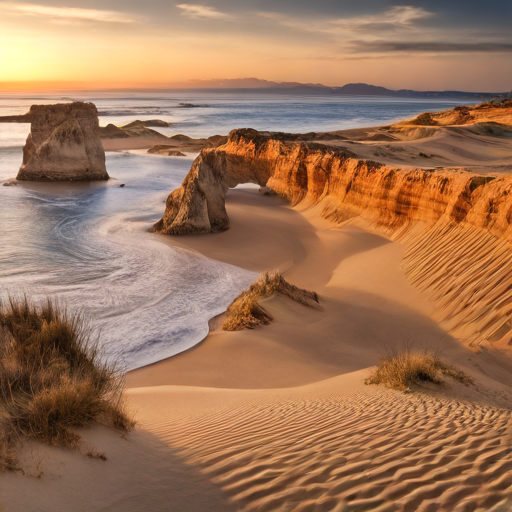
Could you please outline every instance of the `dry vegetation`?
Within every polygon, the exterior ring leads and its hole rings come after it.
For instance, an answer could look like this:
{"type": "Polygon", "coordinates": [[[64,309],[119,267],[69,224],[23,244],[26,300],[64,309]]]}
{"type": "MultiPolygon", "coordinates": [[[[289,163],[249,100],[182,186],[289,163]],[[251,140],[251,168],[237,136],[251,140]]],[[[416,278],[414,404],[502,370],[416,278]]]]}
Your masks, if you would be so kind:
{"type": "Polygon", "coordinates": [[[245,328],[251,329],[263,325],[269,324],[274,318],[263,307],[258,304],[258,300],[278,294],[284,295],[299,303],[309,306],[316,306],[319,302],[317,293],[301,289],[289,283],[284,279],[279,271],[276,270],[271,272],[266,272],[260,275],[258,279],[251,285],[249,289],[242,292],[232,303],[227,310],[227,318],[222,326],[223,329],[229,331],[241,330],[245,328]]]}
{"type": "Polygon", "coordinates": [[[443,362],[437,353],[433,352],[416,350],[406,347],[405,349],[382,358],[373,373],[365,381],[366,384],[381,384],[392,389],[403,391],[407,391],[413,383],[430,382],[438,384],[443,383],[439,376],[443,375],[454,379],[466,385],[474,384],[472,379],[463,372],[450,365],[443,362]]]}
{"type": "Polygon", "coordinates": [[[8,304],[0,306],[0,468],[16,469],[15,447],[22,438],[34,438],[55,446],[77,447],[80,439],[75,429],[89,426],[96,421],[126,431],[133,427],[133,422],[125,413],[123,399],[123,380],[115,367],[100,361],[97,346],[90,338],[90,328],[80,315],[71,315],[49,300],[42,307],[25,300],[10,300],[8,304]]]}
{"type": "Polygon", "coordinates": [[[417,116],[411,123],[412,124],[420,125],[425,126],[437,126],[438,124],[436,120],[435,120],[430,112],[426,112],[417,116]]]}

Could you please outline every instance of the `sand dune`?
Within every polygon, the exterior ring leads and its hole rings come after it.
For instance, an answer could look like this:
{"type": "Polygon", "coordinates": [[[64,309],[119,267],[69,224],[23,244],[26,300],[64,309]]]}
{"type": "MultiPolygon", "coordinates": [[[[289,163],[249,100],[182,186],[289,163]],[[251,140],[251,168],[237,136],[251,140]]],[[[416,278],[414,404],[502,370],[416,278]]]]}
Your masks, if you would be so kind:
{"type": "Polygon", "coordinates": [[[512,362],[496,349],[469,350],[430,319],[436,310],[429,296],[411,285],[401,269],[405,248],[382,235],[351,226],[336,228],[309,212],[298,215],[278,202],[243,190],[228,194],[228,210],[233,222],[230,231],[208,237],[189,237],[169,242],[202,251],[215,250],[215,257],[231,262],[240,257],[230,249],[236,239],[246,236],[245,252],[258,252],[259,262],[253,261],[252,269],[271,264],[289,265],[285,277],[299,286],[316,287],[324,311],[306,310],[281,297],[263,303],[277,321],[263,329],[230,333],[214,330],[199,347],[165,361],[129,373],[130,402],[139,412],[143,427],[176,450],[185,461],[209,477],[238,510],[321,511],[363,510],[416,511],[508,510],[512,505],[512,440],[510,371],[512,362]],[[442,348],[444,358],[470,373],[477,383],[474,389],[450,381],[440,388],[430,385],[409,395],[362,384],[368,370],[387,349],[405,343],[442,348]],[[266,237],[252,237],[270,211],[275,222],[266,237]],[[285,233],[298,233],[294,243],[288,242],[285,233]],[[279,254],[271,251],[283,235],[279,254]]]}

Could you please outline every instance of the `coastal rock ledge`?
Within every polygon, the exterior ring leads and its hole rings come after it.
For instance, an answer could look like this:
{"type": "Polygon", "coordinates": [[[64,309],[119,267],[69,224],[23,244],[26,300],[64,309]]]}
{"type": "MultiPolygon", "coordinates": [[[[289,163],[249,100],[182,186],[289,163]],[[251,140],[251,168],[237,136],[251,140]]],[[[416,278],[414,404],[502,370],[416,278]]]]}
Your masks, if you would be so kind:
{"type": "Polygon", "coordinates": [[[23,161],[17,176],[17,180],[36,181],[81,181],[104,180],[109,179],[105,164],[105,153],[99,135],[98,111],[93,103],[74,102],[65,104],[41,105],[33,105],[27,115],[31,122],[31,130],[23,150],[23,161]]]}
{"type": "MultiPolygon", "coordinates": [[[[512,179],[510,160],[512,145],[512,108],[473,106],[473,115],[483,117],[472,120],[470,124],[442,126],[438,120],[433,135],[428,127],[418,127],[416,120],[392,126],[372,129],[370,142],[363,143],[347,140],[349,133],[312,134],[300,135],[258,132],[248,129],[232,130],[226,144],[213,149],[203,149],[180,187],[169,195],[163,217],[152,229],[158,233],[174,235],[220,232],[229,228],[230,222],[224,205],[227,190],[241,183],[254,183],[271,190],[302,210],[313,207],[319,215],[336,223],[351,222],[369,224],[405,246],[403,270],[410,282],[422,290],[427,290],[436,310],[434,316],[449,332],[470,345],[489,343],[509,350],[512,342],[512,179]],[[429,153],[442,152],[443,167],[432,168],[418,165],[428,149],[429,153]],[[465,153],[477,155],[474,163],[458,165],[462,148],[472,148],[465,153]],[[380,158],[380,162],[367,158],[370,154],[380,158]]],[[[454,115],[459,111],[435,114],[436,119],[454,115]]]]}

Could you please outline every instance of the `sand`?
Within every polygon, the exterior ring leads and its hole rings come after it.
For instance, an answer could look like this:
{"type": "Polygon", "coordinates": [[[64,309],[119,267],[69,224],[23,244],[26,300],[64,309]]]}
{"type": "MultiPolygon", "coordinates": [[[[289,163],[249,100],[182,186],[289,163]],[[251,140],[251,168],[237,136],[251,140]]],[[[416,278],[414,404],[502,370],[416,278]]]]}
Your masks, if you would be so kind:
{"type": "MultiPolygon", "coordinates": [[[[201,344],[177,356],[127,374],[127,401],[138,421],[136,432],[123,436],[99,426],[84,433],[84,453],[92,447],[107,455],[108,461],[27,442],[21,452],[26,475],[8,474],[0,475],[0,511],[266,511],[512,511],[512,362],[509,352],[488,346],[473,349],[449,333],[445,324],[437,322],[434,296],[414,286],[406,276],[405,246],[360,223],[337,226],[319,218],[317,210],[296,211],[275,197],[261,196],[254,188],[239,188],[228,192],[227,207],[232,229],[220,234],[159,238],[164,242],[254,271],[280,269],[289,282],[320,294],[320,309],[311,309],[281,297],[264,300],[264,305],[276,319],[271,325],[250,331],[226,332],[219,330],[222,317],[211,320],[211,332],[201,344]],[[442,386],[424,385],[407,394],[363,383],[380,356],[408,344],[440,350],[444,359],[470,374],[477,384],[471,388],[449,380],[442,386]]],[[[495,162],[507,164],[499,147],[495,162]]],[[[428,144],[440,144],[433,136],[428,144]]]]}
{"type": "Polygon", "coordinates": [[[150,137],[143,136],[139,137],[117,138],[108,139],[104,137],[102,140],[102,144],[105,151],[115,151],[149,149],[154,146],[165,142],[164,136],[160,137],[150,137]]]}
{"type": "Polygon", "coordinates": [[[320,293],[321,310],[310,309],[282,297],[265,300],[265,306],[276,319],[271,325],[251,331],[229,332],[214,330],[220,319],[212,321],[212,332],[200,345],[180,355],[129,373],[127,397],[139,423],[136,431],[124,437],[101,427],[84,433],[84,452],[91,446],[107,455],[108,461],[88,458],[84,454],[27,443],[21,452],[27,475],[10,474],[1,476],[0,510],[11,511],[207,511],[254,510],[264,511],[421,510],[509,510],[512,481],[512,429],[510,407],[510,363],[496,350],[475,351],[463,346],[432,319],[433,306],[428,296],[412,286],[401,269],[404,247],[380,234],[351,225],[340,228],[316,219],[314,212],[296,212],[276,198],[261,196],[253,189],[229,191],[227,205],[233,228],[222,234],[179,238],[162,237],[163,241],[256,271],[280,268],[288,281],[320,293]],[[476,389],[452,382],[435,389],[430,385],[409,395],[362,383],[380,355],[408,343],[442,349],[444,358],[470,373],[477,382],[476,389]]]}

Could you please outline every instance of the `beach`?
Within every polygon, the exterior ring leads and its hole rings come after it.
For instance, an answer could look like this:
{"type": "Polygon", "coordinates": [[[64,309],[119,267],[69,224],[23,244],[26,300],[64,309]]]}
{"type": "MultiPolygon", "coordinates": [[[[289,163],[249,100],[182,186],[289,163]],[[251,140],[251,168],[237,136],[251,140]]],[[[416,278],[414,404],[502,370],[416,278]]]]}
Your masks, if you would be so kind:
{"type": "MultiPolygon", "coordinates": [[[[512,363],[505,320],[497,312],[508,311],[509,246],[498,222],[488,224],[488,232],[476,224],[490,215],[473,215],[465,225],[452,227],[446,219],[433,218],[440,204],[452,204],[444,197],[451,195],[471,213],[472,196],[464,195],[463,179],[479,179],[476,189],[508,180],[510,138],[484,133],[479,126],[456,128],[449,126],[427,136],[414,128],[399,129],[392,147],[380,128],[353,131],[351,141],[339,137],[328,145],[296,146],[336,156],[349,145],[352,154],[379,156],[383,167],[375,162],[365,178],[390,171],[387,167],[400,164],[403,180],[432,177],[433,200],[427,197],[422,186],[411,185],[406,203],[407,223],[377,223],[371,209],[376,192],[363,204],[356,195],[343,203],[359,213],[342,219],[331,214],[337,197],[319,192],[311,173],[308,177],[311,190],[292,205],[283,196],[262,194],[257,185],[239,185],[226,192],[225,205],[230,228],[222,232],[179,236],[144,233],[143,240],[151,241],[160,256],[172,250],[188,259],[205,258],[246,281],[264,271],[279,270],[289,283],[318,293],[318,305],[307,307],[282,296],[267,297],[260,302],[275,320],[269,325],[237,331],[223,331],[224,312],[209,319],[209,333],[188,350],[126,373],[126,404],[137,423],[134,432],[124,434],[99,426],[80,431],[83,441],[80,450],[55,448],[25,440],[19,454],[24,473],[4,473],[1,480],[0,511],[58,511],[221,511],[506,511],[512,507],[512,363]],[[432,351],[469,377],[465,384],[446,377],[441,385],[425,381],[401,391],[364,383],[381,359],[409,348],[432,351]],[[435,152],[434,163],[443,162],[447,168],[409,172],[422,151],[435,152]],[[480,145],[489,158],[476,158],[470,149],[480,145]],[[462,157],[466,169],[451,168],[462,157]],[[415,197],[423,199],[417,212],[413,206],[415,197]]],[[[236,133],[226,145],[202,152],[203,157],[223,151],[223,159],[244,154],[246,141],[234,143],[236,133]]],[[[397,215],[391,194],[379,207],[397,215]]],[[[157,219],[155,211],[136,220],[139,227],[157,219]]],[[[295,142],[279,156],[280,162],[294,155],[295,142]]],[[[354,179],[348,190],[367,193],[354,179]]],[[[223,295],[235,293],[236,285],[231,284],[223,295]]]]}
{"type": "Polygon", "coordinates": [[[0,512],[512,512],[512,30],[512,0],[477,1],[281,0],[183,2],[0,0],[0,512]]]}
{"type": "Polygon", "coordinates": [[[88,443],[107,453],[107,462],[86,459],[83,455],[32,445],[25,450],[25,457],[44,461],[44,477],[30,480],[7,475],[8,510],[39,510],[41,499],[57,510],[67,510],[66,501],[81,495],[84,501],[74,505],[74,510],[140,510],[142,506],[157,510],[464,510],[491,510],[493,505],[507,500],[512,464],[509,363],[493,350],[477,351],[463,346],[431,319],[432,306],[427,297],[409,284],[401,269],[403,247],[381,235],[357,226],[336,227],[307,213],[292,209],[277,198],[262,196],[254,189],[236,189],[228,193],[227,207],[232,223],[231,230],[218,235],[173,239],[168,242],[234,265],[244,261],[250,271],[281,267],[286,278],[297,285],[318,291],[320,308],[310,310],[283,297],[265,301],[265,305],[277,321],[261,329],[228,333],[219,329],[219,318],[210,322],[211,332],[201,344],[179,355],[128,373],[126,398],[138,421],[136,432],[122,438],[99,427],[83,434],[88,443]],[[451,381],[439,389],[425,383],[425,390],[409,395],[362,383],[379,357],[408,343],[441,350],[443,357],[468,373],[478,382],[473,389],[451,381]],[[27,491],[34,497],[41,485],[45,496],[36,502],[27,499],[27,491]]]}

